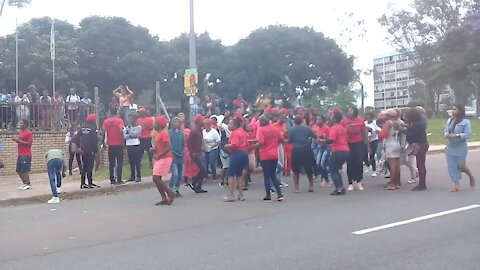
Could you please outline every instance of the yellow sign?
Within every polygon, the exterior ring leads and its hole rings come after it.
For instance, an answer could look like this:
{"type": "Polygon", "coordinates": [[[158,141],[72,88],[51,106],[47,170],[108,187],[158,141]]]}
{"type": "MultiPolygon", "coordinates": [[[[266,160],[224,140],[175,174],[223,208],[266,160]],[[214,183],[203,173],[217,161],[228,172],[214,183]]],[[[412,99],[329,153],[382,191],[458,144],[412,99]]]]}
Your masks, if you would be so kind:
{"type": "Polygon", "coordinates": [[[192,87],[194,88],[185,88],[184,90],[184,94],[188,96],[194,95],[198,94],[198,88],[196,87],[192,87]]]}
{"type": "Polygon", "coordinates": [[[184,91],[185,95],[189,96],[198,94],[198,73],[196,68],[191,68],[193,69],[187,69],[185,70],[184,81],[184,85],[185,89],[184,91]]]}

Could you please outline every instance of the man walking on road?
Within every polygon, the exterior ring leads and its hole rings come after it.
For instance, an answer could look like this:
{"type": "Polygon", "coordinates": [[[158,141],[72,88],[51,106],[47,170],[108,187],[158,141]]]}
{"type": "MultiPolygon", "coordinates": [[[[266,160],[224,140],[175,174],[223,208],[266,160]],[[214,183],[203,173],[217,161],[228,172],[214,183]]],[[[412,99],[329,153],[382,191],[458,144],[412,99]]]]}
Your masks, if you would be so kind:
{"type": "Polygon", "coordinates": [[[124,147],[123,132],[124,124],[123,120],[119,117],[117,108],[111,108],[110,111],[110,115],[104,122],[102,128],[104,130],[108,147],[109,171],[110,180],[111,184],[118,185],[127,185],[122,179],[122,173],[124,154],[124,147]],[[114,171],[115,167],[116,169],[115,173],[114,171]],[[114,179],[116,175],[117,179],[114,179]]]}
{"type": "Polygon", "coordinates": [[[51,149],[46,153],[45,157],[50,185],[52,193],[52,198],[46,203],[51,204],[55,204],[60,203],[59,193],[61,193],[62,175],[65,175],[67,160],[65,154],[62,150],[58,149],[51,149]]]}
{"type": "Polygon", "coordinates": [[[87,116],[86,121],[87,122],[85,126],[81,128],[80,133],[80,148],[82,152],[82,161],[83,167],[81,171],[81,189],[88,189],[99,188],[99,186],[93,183],[93,173],[92,173],[94,166],[95,156],[98,151],[98,135],[96,123],[96,115],[92,114],[87,116]],[[88,185],[85,184],[85,178],[88,178],[88,185]]]}
{"type": "Polygon", "coordinates": [[[173,161],[171,167],[171,178],[169,184],[169,188],[175,192],[176,197],[182,197],[179,191],[180,182],[183,177],[184,165],[184,133],[180,129],[180,121],[176,116],[172,121],[173,127],[169,131],[170,140],[171,144],[173,157],[173,161]]]}
{"type": "Polygon", "coordinates": [[[18,137],[13,139],[18,145],[18,156],[17,160],[16,171],[24,184],[17,189],[23,191],[31,189],[31,185],[29,175],[31,168],[32,157],[31,146],[33,142],[33,133],[28,129],[28,120],[22,119],[20,126],[20,131],[18,137]]]}
{"type": "Polygon", "coordinates": [[[195,163],[199,168],[199,172],[194,179],[194,183],[189,186],[197,193],[206,193],[207,191],[202,189],[203,180],[206,176],[206,163],[203,148],[203,133],[204,120],[202,115],[198,115],[194,118],[195,128],[191,132],[188,138],[188,142],[187,143],[190,154],[192,158],[195,163]]]}

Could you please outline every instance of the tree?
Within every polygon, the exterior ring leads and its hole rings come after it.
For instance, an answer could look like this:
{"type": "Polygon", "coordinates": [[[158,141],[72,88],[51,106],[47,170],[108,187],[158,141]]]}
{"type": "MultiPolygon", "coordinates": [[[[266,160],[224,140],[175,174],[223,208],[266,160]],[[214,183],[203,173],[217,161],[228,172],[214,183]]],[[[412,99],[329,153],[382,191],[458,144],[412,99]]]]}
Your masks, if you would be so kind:
{"type": "Polygon", "coordinates": [[[229,66],[227,66],[228,72],[226,78],[227,86],[230,91],[237,92],[243,90],[245,96],[250,99],[254,99],[261,92],[270,92],[288,94],[297,91],[303,94],[314,94],[326,88],[335,89],[340,85],[346,86],[354,78],[353,63],[353,57],[348,57],[333,40],[327,38],[321,33],[316,32],[311,28],[304,28],[280,26],[276,25],[254,31],[246,38],[240,41],[228,51],[227,56],[229,66]]]}
{"type": "Polygon", "coordinates": [[[319,93],[311,95],[304,100],[304,104],[310,104],[315,107],[317,111],[322,115],[326,115],[332,107],[336,107],[340,108],[344,112],[346,112],[348,108],[356,106],[357,99],[355,91],[347,87],[342,87],[334,91],[323,91],[319,93]]]}
{"type": "MultiPolygon", "coordinates": [[[[414,75],[424,82],[425,86],[425,104],[428,110],[434,110],[434,96],[440,94],[435,91],[440,88],[439,85],[455,82],[453,77],[446,77],[439,57],[438,46],[438,42],[442,41],[449,30],[459,26],[462,22],[468,12],[478,8],[478,1],[472,0],[414,0],[409,10],[392,10],[391,14],[386,14],[379,19],[379,22],[388,29],[390,42],[403,52],[408,53],[416,59],[416,66],[413,70],[414,75]]],[[[455,92],[456,96],[462,96],[462,92],[455,92]]]]}

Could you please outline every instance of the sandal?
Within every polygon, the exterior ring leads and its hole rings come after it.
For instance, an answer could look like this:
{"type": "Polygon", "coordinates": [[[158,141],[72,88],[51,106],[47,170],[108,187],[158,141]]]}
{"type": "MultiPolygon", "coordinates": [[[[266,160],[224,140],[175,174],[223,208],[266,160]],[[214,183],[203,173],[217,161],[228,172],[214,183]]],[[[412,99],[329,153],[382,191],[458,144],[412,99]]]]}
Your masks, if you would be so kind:
{"type": "Polygon", "coordinates": [[[394,186],[390,186],[390,185],[386,187],[385,186],[384,190],[389,190],[390,191],[398,189],[398,188],[394,186]]]}
{"type": "Polygon", "coordinates": [[[163,201],[158,202],[155,204],[156,206],[163,205],[167,205],[169,201],[165,201],[161,200],[163,201]]]}

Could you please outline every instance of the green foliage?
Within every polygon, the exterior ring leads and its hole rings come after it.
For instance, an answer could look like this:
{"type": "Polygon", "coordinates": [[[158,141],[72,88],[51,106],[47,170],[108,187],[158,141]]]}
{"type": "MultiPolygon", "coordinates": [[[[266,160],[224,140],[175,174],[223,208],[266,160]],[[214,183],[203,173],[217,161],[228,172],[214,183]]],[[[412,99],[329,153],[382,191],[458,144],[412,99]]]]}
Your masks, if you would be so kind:
{"type": "Polygon", "coordinates": [[[309,97],[304,99],[304,104],[306,105],[310,104],[317,109],[317,111],[322,115],[326,115],[332,107],[336,107],[340,108],[344,112],[346,112],[348,108],[356,106],[356,92],[346,87],[342,87],[335,91],[324,91],[318,94],[309,97]]]}
{"type": "MultiPolygon", "coordinates": [[[[327,89],[333,90],[341,86],[346,86],[354,79],[353,58],[346,55],[335,42],[310,28],[303,28],[280,26],[271,26],[257,30],[234,46],[226,47],[218,40],[212,40],[208,33],[197,35],[197,60],[201,92],[215,92],[221,95],[227,93],[232,96],[242,90],[247,99],[254,100],[259,92],[267,91],[286,95],[295,91],[305,94],[316,95],[327,89]]],[[[146,28],[133,25],[124,18],[91,16],[82,20],[78,28],[64,21],[55,21],[56,41],[56,67],[57,91],[65,94],[69,87],[78,87],[79,92],[99,87],[102,100],[110,101],[111,91],[120,84],[127,85],[136,92],[151,93],[153,101],[155,81],[161,81],[161,89],[165,99],[176,100],[183,98],[183,73],[188,64],[189,37],[185,33],[168,42],[160,41],[159,37],[151,35],[146,28]]],[[[51,23],[50,19],[46,17],[32,20],[20,26],[19,30],[20,88],[25,89],[28,84],[34,83],[51,90],[52,65],[49,48],[51,23]]],[[[0,38],[0,86],[12,90],[15,86],[15,34],[0,38]]]]}

